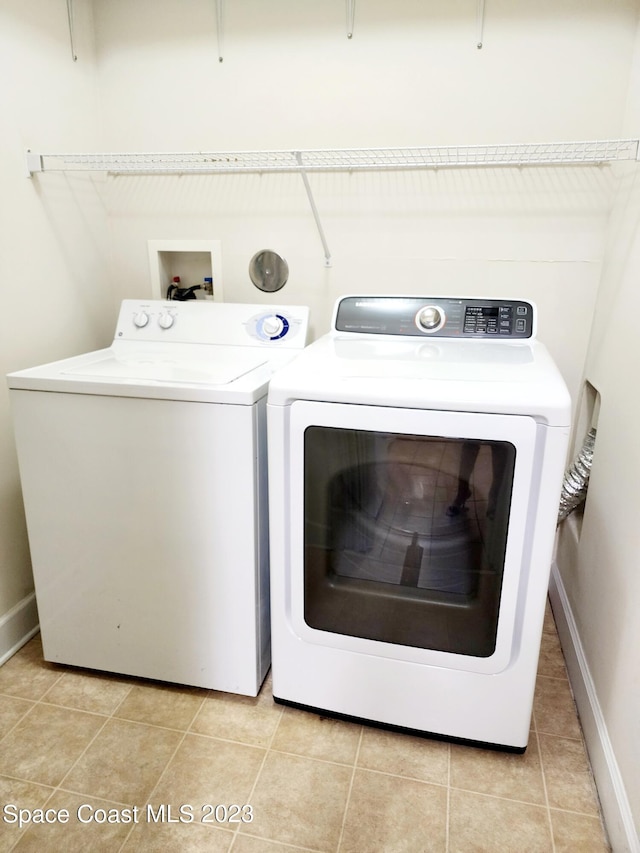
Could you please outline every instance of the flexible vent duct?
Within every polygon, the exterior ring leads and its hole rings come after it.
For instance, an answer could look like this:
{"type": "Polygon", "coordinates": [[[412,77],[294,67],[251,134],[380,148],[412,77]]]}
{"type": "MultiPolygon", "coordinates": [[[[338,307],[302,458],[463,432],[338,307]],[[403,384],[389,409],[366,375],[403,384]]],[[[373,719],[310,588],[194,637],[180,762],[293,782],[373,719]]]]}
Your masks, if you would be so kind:
{"type": "Polygon", "coordinates": [[[558,523],[562,521],[584,501],[587,493],[596,435],[596,429],[592,428],[588,433],[581,449],[571,467],[566,471],[563,482],[558,513],[558,523]]]}

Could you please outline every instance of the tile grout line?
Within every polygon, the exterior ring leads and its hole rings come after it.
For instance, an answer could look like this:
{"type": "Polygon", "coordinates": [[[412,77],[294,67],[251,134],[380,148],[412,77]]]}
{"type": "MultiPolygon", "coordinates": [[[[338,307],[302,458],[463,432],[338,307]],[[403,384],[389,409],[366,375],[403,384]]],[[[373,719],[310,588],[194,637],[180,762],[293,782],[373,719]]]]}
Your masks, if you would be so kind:
{"type": "Polygon", "coordinates": [[[0,746],[4,741],[34,710],[36,706],[40,703],[40,700],[25,700],[21,697],[17,697],[6,694],[0,694],[15,700],[17,698],[31,703],[31,707],[27,708],[25,711],[7,731],[0,739],[0,746]]]}
{"type": "MultiPolygon", "coordinates": [[[[0,739],[0,745],[16,729],[25,718],[33,712],[36,706],[43,703],[44,698],[51,689],[61,680],[65,673],[60,671],[57,679],[45,689],[41,696],[35,699],[9,693],[0,690],[0,695],[9,699],[31,703],[31,707],[27,709],[23,715],[10,727],[0,739]]],[[[17,655],[22,650],[18,650],[17,655]]]]}
{"type": "MultiPolygon", "coordinates": [[[[272,750],[272,746],[284,714],[284,709],[281,705],[278,709],[278,716],[277,723],[274,727],[267,744],[264,748],[264,755],[256,774],[254,781],[247,798],[247,802],[250,804],[254,795],[256,788],[269,754],[272,750]]],[[[230,845],[227,853],[231,853],[239,836],[240,824],[235,830],[230,845]]],[[[251,836],[255,838],[262,838],[262,836],[251,836]]]]}
{"type": "Polygon", "coordinates": [[[539,733],[535,710],[532,710],[532,716],[533,724],[541,770],[547,820],[551,841],[551,849],[552,853],[556,853],[556,849],[551,811],[549,799],[545,767],[542,751],[542,746],[539,733]]]}
{"type": "MultiPolygon", "coordinates": [[[[89,798],[96,798],[95,794],[90,794],[71,788],[64,788],[64,782],[82,758],[95,742],[109,722],[115,720],[147,727],[170,731],[181,732],[182,736],[146,800],[149,801],[186,736],[207,699],[206,695],[202,697],[201,703],[195,711],[187,727],[183,730],[174,727],[164,726],[116,716],[136,684],[130,684],[129,688],[112,710],[107,714],[59,704],[54,702],[47,702],[46,697],[50,690],[59,682],[58,678],[47,690],[39,700],[32,701],[34,708],[40,704],[95,716],[104,717],[103,723],[72,764],[56,786],[44,785],[38,781],[34,783],[51,789],[49,796],[45,799],[45,807],[54,795],[59,792],[72,793],[89,798]]],[[[127,843],[135,826],[132,825],[118,850],[123,850],[127,843]]],[[[97,796],[97,799],[117,805],[129,805],[116,800],[97,796]]],[[[28,830],[28,826],[17,840],[16,845],[28,830]]],[[[32,708],[20,719],[23,719],[32,712],[32,708]]],[[[66,674],[62,672],[61,679],[66,674]]]]}
{"type": "MultiPolygon", "coordinates": [[[[168,768],[180,749],[190,731],[192,725],[202,709],[208,697],[208,694],[204,694],[198,707],[194,712],[190,721],[181,734],[182,735],[177,743],[175,748],[167,760],[163,769],[145,799],[145,806],[149,805],[157,788],[167,772],[168,768]]],[[[124,850],[130,839],[135,828],[135,824],[133,824],[124,838],[122,843],[118,849],[118,853],[124,850]]],[[[114,715],[124,702],[126,697],[124,697],[122,701],[114,711],[114,715]]],[[[124,719],[125,722],[134,722],[139,723],[139,721],[131,721],[124,719]]],[[[161,728],[165,729],[168,727],[153,726],[156,728],[161,728]]],[[[174,731],[181,731],[178,729],[171,729],[174,731]]],[[[141,725],[149,725],[143,723],[141,725]]]]}
{"type": "MultiPolygon", "coordinates": [[[[51,684],[40,698],[34,702],[33,706],[21,719],[16,725],[32,713],[38,705],[47,705],[50,707],[58,707],[74,712],[90,714],[97,717],[103,717],[103,723],[98,729],[82,751],[64,774],[57,784],[53,785],[45,785],[40,782],[36,782],[32,780],[24,780],[43,787],[50,788],[50,792],[43,804],[44,809],[58,792],[63,791],[62,785],[64,781],[102,731],[117,708],[120,707],[121,701],[109,715],[86,711],[75,708],[71,708],[46,701],[46,696],[64,677],[65,673],[61,672],[58,679],[51,684]]],[[[13,851],[29,831],[30,827],[27,826],[24,831],[18,837],[10,849],[13,851]]]]}
{"type": "MultiPolygon", "coordinates": [[[[158,786],[165,774],[169,765],[182,745],[186,737],[188,731],[184,731],[173,752],[168,758],[164,767],[154,785],[148,794],[145,798],[145,808],[149,805],[158,786]]],[[[130,828],[118,850],[119,853],[125,849],[130,839],[135,828],[133,824],[130,828]]]]}
{"type": "MultiPolygon", "coordinates": [[[[446,788],[448,783],[428,780],[418,776],[406,775],[385,770],[381,770],[370,767],[356,768],[361,769],[366,772],[375,775],[383,776],[391,778],[416,782],[422,784],[440,788],[446,788]]],[[[290,752],[286,750],[273,749],[270,750],[281,755],[290,756],[296,758],[303,758],[308,761],[322,764],[326,764],[338,767],[351,767],[353,763],[342,761],[333,761],[329,759],[306,754],[298,752],[290,752]]],[[[506,797],[498,797],[494,795],[485,795],[492,796],[497,799],[511,799],[506,797]]],[[[228,741],[234,743],[243,743],[240,741],[228,741]]],[[[365,724],[363,731],[367,729],[365,724]]]]}
{"type": "Polygon", "coordinates": [[[364,727],[361,724],[356,751],[353,763],[351,776],[347,793],[338,841],[336,848],[336,853],[339,853],[342,844],[346,826],[347,816],[357,768],[364,734],[364,727]]]}
{"type": "MultiPolygon", "coordinates": [[[[109,721],[113,719],[114,715],[121,706],[133,688],[133,685],[129,685],[129,688],[122,698],[111,711],[109,715],[104,715],[105,717],[103,724],[96,732],[94,736],[85,747],[55,787],[48,801],[57,793],[65,790],[63,786],[65,780],[90,748],[98,737],[104,730],[109,721]]],[[[80,794],[84,795],[84,792],[75,792],[80,794]]],[[[81,710],[75,708],[72,710],[81,710]]],[[[91,713],[86,711],[83,713],[91,713]]]]}

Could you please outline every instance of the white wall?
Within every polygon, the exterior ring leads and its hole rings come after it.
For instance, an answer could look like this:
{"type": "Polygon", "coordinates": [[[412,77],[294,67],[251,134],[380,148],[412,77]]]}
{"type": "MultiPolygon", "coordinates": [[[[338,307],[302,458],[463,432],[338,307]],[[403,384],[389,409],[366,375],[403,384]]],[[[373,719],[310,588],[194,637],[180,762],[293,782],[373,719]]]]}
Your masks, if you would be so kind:
{"type": "MultiPolygon", "coordinates": [[[[608,232],[606,255],[584,375],[601,396],[594,458],[583,522],[573,518],[561,528],[557,558],[560,614],[566,623],[565,642],[572,647],[568,658],[574,660],[572,677],[610,834],[618,842],[614,849],[640,851],[640,628],[640,531],[638,524],[640,469],[640,444],[637,437],[640,414],[638,334],[637,319],[640,314],[640,174],[637,167],[620,169],[619,186],[608,232]]],[[[639,31],[632,74],[625,132],[630,136],[640,136],[640,35],[639,31]]],[[[577,430],[576,445],[582,441],[583,431],[577,430]]]]}
{"type": "MultiPolygon", "coordinates": [[[[357,5],[354,39],[346,38],[345,3],[245,0],[225,4],[224,62],[218,62],[214,4],[207,0],[115,1],[96,4],[96,35],[105,138],[109,150],[168,151],[456,144],[616,137],[620,132],[633,39],[635,5],[623,0],[492,1],[487,7],[484,48],[476,49],[476,4],[470,0],[373,0],[357,5]]],[[[314,334],[326,331],[334,297],[349,291],[451,293],[525,296],[538,301],[541,333],[557,358],[574,393],[578,390],[589,324],[601,268],[604,230],[611,200],[611,170],[605,167],[310,176],[334,263],[328,270],[300,177],[293,175],[121,178],[109,182],[107,195],[113,233],[114,267],[120,295],[145,295],[149,287],[147,239],[218,238],[222,243],[225,299],[246,301],[282,300],[311,304],[314,334]],[[290,281],[281,293],[266,298],[250,284],[247,268],[253,253],[266,247],[281,252],[290,265],[290,281]]]]}
{"type": "MultiPolygon", "coordinates": [[[[80,145],[93,148],[97,143],[98,120],[90,6],[76,3],[76,27],[84,50],[78,63],[71,61],[65,5],[42,0],[4,0],[0,8],[0,110],[2,129],[0,136],[0,306],[0,374],[95,346],[105,341],[105,330],[113,328],[114,300],[106,276],[109,251],[105,210],[90,182],[55,176],[46,189],[26,177],[25,154],[27,147],[41,145],[57,149],[80,145]]],[[[0,390],[0,661],[20,639],[24,629],[32,626],[35,613],[30,595],[33,588],[6,385],[3,379],[0,390]]]]}
{"type": "MultiPolygon", "coordinates": [[[[235,0],[225,3],[224,61],[219,63],[213,0],[75,0],[77,64],[70,60],[65,4],[39,0],[4,0],[0,14],[0,179],[1,284],[3,296],[0,361],[5,371],[107,343],[121,297],[149,295],[148,239],[221,239],[225,295],[228,300],[305,302],[311,305],[315,335],[325,332],[335,296],[351,291],[502,295],[533,298],[540,307],[540,335],[558,360],[576,400],[580,394],[592,315],[602,275],[605,285],[598,310],[609,319],[591,349],[587,375],[605,389],[594,484],[577,557],[562,571],[626,785],[637,803],[637,674],[628,647],[639,643],[632,610],[639,602],[632,558],[639,550],[631,534],[638,461],[628,389],[638,383],[625,361],[626,300],[638,264],[635,240],[636,188],[628,211],[617,201],[616,222],[623,222],[625,241],[611,231],[607,256],[607,223],[617,187],[617,169],[586,167],[310,176],[334,261],[328,270],[300,177],[293,175],[111,178],[51,173],[23,179],[23,149],[145,151],[391,146],[589,139],[640,133],[637,123],[623,124],[629,77],[634,56],[638,0],[495,0],[486,4],[483,50],[476,50],[476,0],[371,0],[357,4],[354,38],[346,39],[345,0],[235,0]],[[269,297],[252,288],[247,270],[251,255],[264,247],[280,251],[290,263],[290,281],[282,292],[269,297]]],[[[29,593],[31,584],[6,392],[0,392],[0,619],[29,593]]],[[[634,75],[634,107],[640,92],[634,75]]]]}

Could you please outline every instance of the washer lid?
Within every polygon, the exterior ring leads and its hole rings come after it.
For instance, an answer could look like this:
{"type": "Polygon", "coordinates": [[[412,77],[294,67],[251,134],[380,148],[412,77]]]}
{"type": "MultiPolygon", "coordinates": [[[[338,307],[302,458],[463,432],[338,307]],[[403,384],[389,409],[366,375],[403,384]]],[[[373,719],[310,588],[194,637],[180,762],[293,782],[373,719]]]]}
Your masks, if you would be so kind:
{"type": "Polygon", "coordinates": [[[111,347],[8,374],[9,389],[107,396],[113,396],[243,405],[252,405],[266,395],[269,380],[276,366],[292,356],[293,350],[279,352],[280,359],[274,359],[266,349],[229,346],[174,344],[168,346],[146,343],[114,342],[111,347]]]}
{"type": "Polygon", "coordinates": [[[96,358],[84,360],[77,364],[71,364],[61,370],[59,375],[111,380],[125,380],[129,382],[160,382],[172,384],[225,385],[232,383],[247,373],[265,364],[267,360],[262,353],[241,348],[223,347],[190,347],[188,354],[176,352],[179,346],[175,345],[170,350],[157,354],[143,350],[125,353],[116,353],[113,349],[94,354],[96,358]],[[209,351],[215,349],[215,354],[209,351]]]}

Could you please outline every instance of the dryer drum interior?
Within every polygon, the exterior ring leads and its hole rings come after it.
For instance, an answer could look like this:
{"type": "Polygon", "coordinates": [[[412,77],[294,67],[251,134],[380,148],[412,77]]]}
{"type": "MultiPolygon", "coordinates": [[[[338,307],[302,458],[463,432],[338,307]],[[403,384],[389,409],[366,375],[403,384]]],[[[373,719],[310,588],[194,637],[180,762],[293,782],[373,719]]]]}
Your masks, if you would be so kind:
{"type": "Polygon", "coordinates": [[[516,448],[506,441],[476,441],[313,426],[305,431],[305,494],[304,619],[314,629],[390,643],[481,657],[491,656],[495,648],[516,448]]]}

